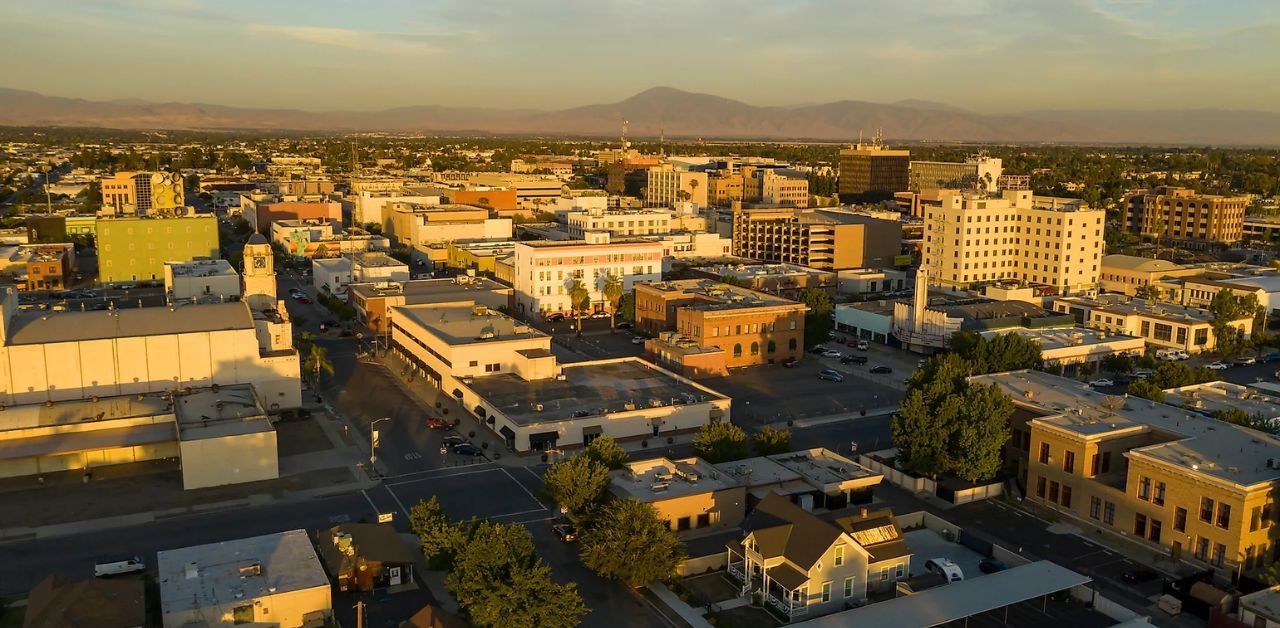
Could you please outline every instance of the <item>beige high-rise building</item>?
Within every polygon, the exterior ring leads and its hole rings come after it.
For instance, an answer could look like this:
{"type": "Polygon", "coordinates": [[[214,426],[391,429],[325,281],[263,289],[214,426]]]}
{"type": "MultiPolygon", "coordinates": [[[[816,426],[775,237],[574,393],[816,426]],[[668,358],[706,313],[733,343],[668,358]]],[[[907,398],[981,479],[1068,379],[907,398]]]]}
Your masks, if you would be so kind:
{"type": "Polygon", "coordinates": [[[1121,215],[1122,229],[1130,233],[1152,238],[1158,237],[1187,246],[1236,243],[1244,238],[1243,225],[1245,210],[1249,203],[1249,198],[1196,194],[1192,189],[1163,186],[1126,197],[1121,215]]]}
{"type": "Polygon", "coordinates": [[[1006,191],[999,197],[985,197],[966,194],[948,195],[941,199],[939,205],[926,208],[923,266],[928,269],[931,283],[937,285],[966,287],[979,282],[1006,280],[1053,286],[1065,295],[1096,288],[1103,251],[1105,210],[1087,208],[1079,202],[1059,203],[1054,199],[1037,199],[1028,191],[1006,191]]]}
{"type": "Polygon", "coordinates": [[[699,207],[707,207],[708,178],[706,173],[680,170],[669,164],[649,168],[647,175],[646,205],[653,207],[670,207],[682,202],[691,202],[699,207]]]}
{"type": "Polygon", "coordinates": [[[780,173],[774,170],[765,170],[760,173],[761,200],[764,204],[791,207],[797,207],[804,208],[809,206],[809,187],[807,178],[792,171],[785,173],[780,173]]]}
{"type": "Polygon", "coordinates": [[[998,184],[1003,171],[1001,159],[980,155],[971,155],[963,162],[910,161],[910,190],[915,191],[934,189],[980,189],[988,193],[998,192],[998,184]]]}
{"type": "Polygon", "coordinates": [[[99,216],[139,215],[143,216],[184,207],[184,182],[179,172],[119,172],[108,178],[101,179],[102,207],[99,211],[99,216]]]}

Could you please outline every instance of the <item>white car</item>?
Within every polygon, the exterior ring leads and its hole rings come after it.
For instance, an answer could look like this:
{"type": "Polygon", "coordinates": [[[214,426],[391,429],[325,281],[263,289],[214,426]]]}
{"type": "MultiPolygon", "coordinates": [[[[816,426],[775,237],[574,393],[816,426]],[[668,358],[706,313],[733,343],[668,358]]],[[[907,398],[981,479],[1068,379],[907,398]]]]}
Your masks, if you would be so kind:
{"type": "Polygon", "coordinates": [[[829,358],[835,358],[837,359],[842,357],[842,353],[839,351],[827,349],[822,353],[822,357],[829,358]]]}
{"type": "Polygon", "coordinates": [[[1105,378],[1099,378],[1088,383],[1092,387],[1107,387],[1114,386],[1115,382],[1109,379],[1105,378]]]}
{"type": "Polygon", "coordinates": [[[631,339],[631,344],[636,345],[641,345],[645,344],[646,339],[638,336],[631,339]]]}
{"type": "Polygon", "coordinates": [[[1230,366],[1227,362],[1218,361],[1207,365],[1207,368],[1214,370],[1227,370],[1230,366]]]}
{"type": "Polygon", "coordinates": [[[964,576],[962,571],[959,566],[949,559],[945,558],[934,558],[925,561],[925,569],[930,572],[943,576],[949,582],[964,581],[964,576]]]}
{"type": "Polygon", "coordinates": [[[1175,352],[1175,359],[1180,360],[1187,360],[1191,357],[1188,353],[1184,351],[1179,350],[1175,352]]]}
{"type": "Polygon", "coordinates": [[[94,572],[96,577],[103,577],[140,572],[146,570],[146,564],[139,556],[128,556],[121,557],[98,559],[95,564],[94,572]]]}
{"type": "Polygon", "coordinates": [[[864,340],[859,340],[856,345],[857,350],[865,351],[869,349],[869,345],[868,341],[864,340]]]}

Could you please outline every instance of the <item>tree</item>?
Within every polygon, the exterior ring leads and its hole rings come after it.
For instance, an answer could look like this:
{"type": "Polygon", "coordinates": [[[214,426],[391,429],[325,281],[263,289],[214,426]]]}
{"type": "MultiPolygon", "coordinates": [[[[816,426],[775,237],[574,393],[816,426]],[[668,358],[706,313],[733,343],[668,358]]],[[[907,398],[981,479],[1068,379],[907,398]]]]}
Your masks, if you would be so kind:
{"type": "Polygon", "coordinates": [[[1161,296],[1161,290],[1155,285],[1148,284],[1138,288],[1135,293],[1135,297],[1141,299],[1153,301],[1158,301],[1161,296]]]}
{"type": "Polygon", "coordinates": [[[1011,333],[997,335],[989,340],[974,332],[960,331],[953,335],[949,342],[951,350],[972,363],[971,370],[973,374],[981,374],[1039,368],[1043,365],[1042,352],[1039,344],[1019,334],[1011,333]]]}
{"type": "Polygon", "coordinates": [[[629,457],[615,439],[606,435],[601,435],[592,440],[585,450],[585,456],[598,462],[611,470],[620,469],[629,457]]]}
{"type": "Polygon", "coordinates": [[[376,222],[366,222],[361,225],[361,228],[368,233],[372,235],[381,235],[383,231],[382,225],[376,222]]]}
{"type": "Polygon", "coordinates": [[[1232,357],[1239,354],[1246,346],[1243,330],[1232,324],[1244,318],[1253,317],[1255,328],[1262,329],[1265,321],[1265,310],[1258,303],[1256,293],[1241,297],[1228,288],[1222,288],[1212,299],[1207,309],[1213,314],[1212,328],[1215,339],[1215,350],[1224,357],[1232,357]]]}
{"type": "Polygon", "coordinates": [[[634,323],[635,321],[635,301],[634,292],[626,292],[623,296],[619,308],[620,312],[626,321],[634,323]]]}
{"type": "Polygon", "coordinates": [[[1126,387],[1126,394],[1132,396],[1143,398],[1158,402],[1163,402],[1164,398],[1164,391],[1149,378],[1144,378],[1133,381],[1126,387]]]}
{"type": "Polygon", "coordinates": [[[318,385],[322,372],[329,374],[331,377],[335,372],[334,365],[328,357],[328,350],[324,347],[313,343],[308,348],[304,361],[304,370],[313,374],[313,383],[318,385]]]}
{"type": "Polygon", "coordinates": [[[1216,419],[1273,434],[1280,430],[1276,424],[1259,413],[1251,414],[1238,408],[1233,407],[1224,409],[1215,410],[1210,413],[1216,419]]]}
{"type": "Polygon", "coordinates": [[[458,603],[476,625],[497,628],[532,626],[574,627],[586,610],[573,584],[559,585],[550,580],[550,572],[537,557],[529,532],[521,525],[482,521],[472,525],[464,545],[454,560],[453,567],[445,580],[445,585],[454,595],[458,603]]]}
{"type": "Polygon", "coordinates": [[[602,291],[610,306],[610,319],[611,331],[615,328],[617,315],[621,300],[624,293],[624,284],[622,278],[618,275],[614,273],[609,273],[605,279],[602,291]]]}
{"type": "Polygon", "coordinates": [[[582,330],[581,315],[590,305],[590,295],[589,291],[584,283],[581,279],[575,278],[571,284],[568,293],[570,300],[571,309],[575,317],[578,335],[582,330]]]}
{"type": "Polygon", "coordinates": [[[411,508],[409,514],[410,526],[412,530],[420,539],[424,555],[431,567],[437,570],[444,570],[449,568],[465,540],[462,532],[445,514],[436,497],[432,496],[429,500],[420,501],[411,508]]]}
{"type": "Polygon", "coordinates": [[[967,390],[962,411],[964,419],[954,429],[950,445],[952,459],[951,472],[970,482],[976,482],[994,478],[1001,466],[1003,448],[1009,437],[1008,421],[1014,410],[1011,403],[998,386],[994,385],[971,385],[967,390]]]}
{"type": "Polygon", "coordinates": [[[1121,374],[1130,372],[1132,369],[1132,360],[1128,355],[1114,354],[1103,357],[1101,364],[1102,368],[1106,371],[1113,374],[1121,374]]]}
{"type": "Polygon", "coordinates": [[[824,290],[817,288],[805,288],[800,295],[800,299],[808,308],[804,322],[805,326],[804,335],[806,347],[811,347],[827,340],[833,327],[831,316],[834,306],[830,295],[824,290]]]}
{"type": "Polygon", "coordinates": [[[232,224],[232,230],[235,235],[243,237],[250,235],[254,230],[254,226],[242,217],[237,217],[232,224]]]}
{"type": "Polygon", "coordinates": [[[551,466],[543,476],[543,482],[552,499],[575,521],[579,520],[602,500],[609,485],[609,467],[588,456],[582,455],[566,459],[551,466]]]}
{"type": "Polygon", "coordinates": [[[758,456],[765,456],[789,452],[790,448],[791,434],[789,430],[780,430],[766,426],[752,437],[754,453],[758,456]]]}
{"type": "Polygon", "coordinates": [[[630,498],[610,501],[603,508],[599,516],[583,531],[580,556],[583,564],[602,577],[623,581],[634,588],[670,578],[684,557],[683,545],[671,530],[668,523],[662,520],[654,508],[648,504],[630,498]]]}
{"type": "Polygon", "coordinates": [[[745,432],[738,426],[726,421],[718,421],[702,425],[694,439],[694,451],[696,455],[705,459],[712,463],[718,463],[741,459],[747,457],[747,437],[745,432]]]}

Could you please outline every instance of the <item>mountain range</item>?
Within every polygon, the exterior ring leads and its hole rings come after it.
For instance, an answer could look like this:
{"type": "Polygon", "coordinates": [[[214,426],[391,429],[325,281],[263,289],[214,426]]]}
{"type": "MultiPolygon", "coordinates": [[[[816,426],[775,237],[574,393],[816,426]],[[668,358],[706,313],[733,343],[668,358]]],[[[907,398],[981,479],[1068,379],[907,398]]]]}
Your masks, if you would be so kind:
{"type": "Polygon", "coordinates": [[[716,139],[785,139],[847,142],[880,129],[889,140],[907,141],[1017,143],[1133,143],[1175,145],[1192,144],[1264,146],[1280,145],[1280,113],[1213,109],[1136,111],[1132,110],[1040,110],[1001,115],[982,114],[936,102],[904,100],[889,104],[848,100],[827,103],[764,107],[706,94],[658,86],[616,103],[589,105],[554,111],[538,111],[436,106],[414,106],[375,111],[315,111],[250,108],[198,103],[155,103],[135,99],[96,101],[50,96],[17,89],[0,88],[0,126],[63,126],[138,129],[438,132],[617,137],[623,120],[629,120],[631,135],[716,139]]]}

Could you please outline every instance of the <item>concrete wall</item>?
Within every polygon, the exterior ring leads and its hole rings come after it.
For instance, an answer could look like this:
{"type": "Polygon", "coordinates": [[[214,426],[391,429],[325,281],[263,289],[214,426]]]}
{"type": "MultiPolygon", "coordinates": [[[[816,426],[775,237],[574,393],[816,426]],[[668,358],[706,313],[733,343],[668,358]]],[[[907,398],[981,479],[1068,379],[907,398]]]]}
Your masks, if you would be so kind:
{"type": "Polygon", "coordinates": [[[693,575],[698,575],[712,571],[723,570],[727,565],[727,552],[721,550],[705,556],[687,558],[676,566],[676,572],[677,576],[682,577],[693,575]]]}
{"type": "Polygon", "coordinates": [[[715,491],[710,491],[651,502],[659,517],[666,520],[673,531],[681,532],[679,524],[681,518],[689,518],[687,532],[700,534],[721,531],[737,527],[745,517],[746,499],[746,490],[744,486],[737,486],[715,491]],[[709,525],[698,528],[698,517],[701,513],[709,515],[709,525]]]}
{"type": "Polygon", "coordinates": [[[269,431],[194,440],[180,441],[184,489],[188,490],[207,487],[274,479],[279,478],[276,431],[269,431]]]}
{"type": "Polygon", "coordinates": [[[332,603],[330,587],[326,585],[298,591],[281,592],[257,598],[230,599],[216,606],[170,613],[163,615],[163,628],[179,628],[192,624],[206,624],[216,626],[233,625],[233,612],[236,607],[249,606],[254,609],[254,623],[245,625],[257,627],[292,628],[303,626],[305,615],[319,610],[328,615],[332,615],[332,603]]]}

